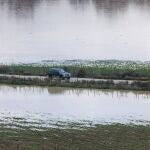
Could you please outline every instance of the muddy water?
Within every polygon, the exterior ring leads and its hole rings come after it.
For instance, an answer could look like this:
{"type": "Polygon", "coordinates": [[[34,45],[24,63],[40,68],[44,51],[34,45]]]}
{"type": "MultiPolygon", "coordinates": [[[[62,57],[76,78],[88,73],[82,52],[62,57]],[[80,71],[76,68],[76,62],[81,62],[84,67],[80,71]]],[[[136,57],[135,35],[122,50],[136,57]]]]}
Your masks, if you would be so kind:
{"type": "Polygon", "coordinates": [[[46,127],[50,126],[59,122],[83,122],[88,124],[89,122],[94,124],[97,123],[129,123],[144,124],[149,123],[150,119],[150,92],[144,92],[140,91],[136,92],[130,91],[123,91],[101,90],[78,89],[62,88],[55,88],[24,86],[16,86],[0,85],[0,123],[9,125],[13,123],[21,124],[26,123],[26,125],[32,125],[39,124],[46,127]]]}
{"type": "Polygon", "coordinates": [[[75,0],[0,0],[0,62],[28,62],[51,59],[124,59],[149,60],[150,56],[150,1],[148,0],[75,0]]]}

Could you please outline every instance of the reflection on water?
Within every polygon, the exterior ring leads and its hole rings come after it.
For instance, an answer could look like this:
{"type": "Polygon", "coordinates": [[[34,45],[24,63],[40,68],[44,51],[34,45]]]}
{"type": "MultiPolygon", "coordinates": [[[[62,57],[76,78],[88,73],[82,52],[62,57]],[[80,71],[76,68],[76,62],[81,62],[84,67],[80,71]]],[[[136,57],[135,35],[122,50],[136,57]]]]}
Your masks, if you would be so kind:
{"type": "Polygon", "coordinates": [[[128,11],[129,7],[138,7],[139,10],[142,10],[148,12],[146,11],[150,11],[150,1],[148,0],[112,0],[114,1],[110,0],[93,0],[93,4],[94,4],[98,12],[101,13],[103,10],[107,16],[107,13],[109,17],[109,14],[112,18],[113,15],[123,14],[121,13],[126,13],[128,11]]]}
{"type": "Polygon", "coordinates": [[[31,94],[38,94],[40,95],[44,93],[48,93],[50,95],[70,95],[75,94],[73,95],[79,96],[85,94],[89,96],[94,96],[92,97],[103,95],[112,97],[116,97],[121,98],[121,97],[128,98],[128,95],[132,93],[132,94],[135,98],[136,99],[141,98],[146,99],[150,99],[150,92],[148,91],[136,91],[116,90],[108,90],[90,89],[71,88],[53,87],[47,87],[29,86],[28,86],[8,85],[0,85],[0,93],[6,93],[10,94],[10,92],[11,92],[15,93],[20,92],[26,95],[26,93],[31,94]]]}
{"type": "Polygon", "coordinates": [[[19,124],[26,122],[28,126],[29,125],[33,124],[45,126],[53,126],[58,122],[64,123],[69,121],[72,122],[81,122],[86,124],[93,123],[129,123],[144,124],[149,123],[150,119],[150,111],[149,107],[150,103],[150,92],[138,91],[119,91],[107,90],[75,89],[69,88],[47,87],[19,86],[14,86],[0,85],[0,124],[9,124],[12,122],[16,122],[19,124]]]}
{"type": "Polygon", "coordinates": [[[38,4],[40,0],[1,0],[0,3],[0,9],[7,11],[7,13],[5,13],[9,16],[7,16],[8,18],[15,17],[17,18],[15,19],[30,19],[31,17],[31,20],[34,16],[34,10],[36,6],[36,4],[38,4]]]}
{"type": "Polygon", "coordinates": [[[133,5],[137,6],[140,9],[145,9],[142,11],[150,11],[150,1],[148,0],[109,0],[0,0],[0,7],[4,9],[6,9],[6,7],[11,15],[13,13],[18,16],[15,17],[24,17],[26,18],[29,14],[29,16],[33,16],[34,12],[35,12],[39,5],[46,5],[51,6],[55,4],[60,3],[60,1],[64,2],[62,3],[69,2],[73,7],[74,8],[78,9],[82,8],[89,9],[89,5],[94,6],[97,12],[101,13],[102,11],[106,15],[110,14],[111,15],[117,15],[117,11],[119,13],[121,13],[128,10],[127,9],[132,5],[133,5]]]}
{"type": "Polygon", "coordinates": [[[149,60],[150,56],[150,45],[149,41],[150,37],[150,0],[76,0],[0,0],[0,62],[14,62],[23,61],[27,62],[54,59],[120,59],[132,59],[149,60]]]}

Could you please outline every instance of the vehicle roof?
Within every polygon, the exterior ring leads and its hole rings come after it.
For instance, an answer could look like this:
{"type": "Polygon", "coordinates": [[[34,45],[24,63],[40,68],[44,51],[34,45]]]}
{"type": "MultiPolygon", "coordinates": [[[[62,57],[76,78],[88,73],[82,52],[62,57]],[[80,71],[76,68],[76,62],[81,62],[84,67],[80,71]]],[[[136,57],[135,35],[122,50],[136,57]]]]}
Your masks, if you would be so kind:
{"type": "Polygon", "coordinates": [[[50,70],[65,70],[62,68],[50,68],[50,70]]]}

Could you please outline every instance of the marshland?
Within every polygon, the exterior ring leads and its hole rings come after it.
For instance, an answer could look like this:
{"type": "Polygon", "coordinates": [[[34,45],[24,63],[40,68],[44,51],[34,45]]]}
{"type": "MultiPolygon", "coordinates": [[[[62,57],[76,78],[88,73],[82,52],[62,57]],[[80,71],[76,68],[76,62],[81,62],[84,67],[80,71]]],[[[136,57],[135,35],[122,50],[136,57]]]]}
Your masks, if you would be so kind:
{"type": "Polygon", "coordinates": [[[0,0],[0,150],[86,150],[150,150],[150,113],[149,109],[150,103],[150,21],[150,0],[48,0],[0,0]],[[61,80],[57,78],[52,79],[48,78],[48,70],[51,68],[61,68],[72,74],[70,80],[61,80]]]}
{"type": "Polygon", "coordinates": [[[50,62],[45,61],[40,63],[34,63],[28,64],[30,63],[20,64],[1,64],[0,67],[0,73],[3,74],[27,75],[36,76],[47,76],[48,74],[48,70],[51,68],[62,68],[71,73],[72,77],[88,78],[107,79],[111,79],[132,80],[150,80],[150,62],[134,61],[127,61],[107,60],[97,60],[93,61],[79,60],[69,60],[57,61],[51,60],[50,62]]]}
{"type": "Polygon", "coordinates": [[[15,149],[48,149],[46,150],[55,149],[99,149],[100,147],[103,149],[142,149],[146,146],[149,149],[149,132],[150,128],[149,125],[150,119],[149,115],[150,93],[147,91],[133,91],[113,90],[79,89],[56,87],[47,87],[7,85],[0,85],[0,118],[1,116],[0,125],[1,130],[0,135],[0,143],[1,149],[15,149]]]}
{"type": "Polygon", "coordinates": [[[126,61],[108,60],[104,61],[100,60],[95,61],[73,60],[65,60],[61,62],[52,60],[50,61],[45,61],[40,63],[28,64],[0,64],[0,83],[15,84],[47,86],[55,86],[81,88],[85,88],[108,89],[112,89],[133,90],[150,90],[150,62],[134,61],[126,61]],[[48,78],[48,71],[52,68],[61,68],[70,73],[71,73],[72,80],[63,81],[58,79],[54,80],[48,78]],[[8,75],[10,76],[5,76],[5,74],[8,75]]]}

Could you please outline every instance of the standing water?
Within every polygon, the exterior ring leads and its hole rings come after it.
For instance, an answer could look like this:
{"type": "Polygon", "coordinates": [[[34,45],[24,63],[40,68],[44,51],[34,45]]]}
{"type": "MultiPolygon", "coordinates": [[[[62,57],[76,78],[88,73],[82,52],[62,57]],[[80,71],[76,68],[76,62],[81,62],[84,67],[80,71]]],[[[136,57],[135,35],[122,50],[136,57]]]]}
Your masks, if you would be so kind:
{"type": "Polygon", "coordinates": [[[0,0],[0,62],[29,62],[53,59],[120,59],[149,60],[150,56],[150,1],[148,0],[0,0]]]}
{"type": "Polygon", "coordinates": [[[83,123],[83,125],[91,123],[94,124],[119,123],[123,123],[127,124],[131,123],[138,124],[145,124],[149,123],[150,119],[150,108],[149,110],[150,102],[150,92],[137,91],[123,91],[103,90],[79,89],[48,87],[19,86],[18,86],[0,85],[0,124],[11,125],[31,125],[36,127],[36,125],[44,126],[48,127],[54,125],[59,122],[64,123],[74,122],[83,123]]]}

